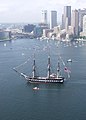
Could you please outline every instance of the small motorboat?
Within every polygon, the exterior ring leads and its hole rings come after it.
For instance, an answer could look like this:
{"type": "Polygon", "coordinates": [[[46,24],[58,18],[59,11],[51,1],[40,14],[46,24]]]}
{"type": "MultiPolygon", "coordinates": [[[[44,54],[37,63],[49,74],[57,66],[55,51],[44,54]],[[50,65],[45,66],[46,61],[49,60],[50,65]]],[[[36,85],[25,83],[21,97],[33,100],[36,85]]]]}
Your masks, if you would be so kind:
{"type": "Polygon", "coordinates": [[[39,90],[39,88],[38,87],[34,87],[33,90],[39,90]]]}
{"type": "Polygon", "coordinates": [[[72,60],[70,59],[68,59],[67,62],[72,62],[72,60]]]}

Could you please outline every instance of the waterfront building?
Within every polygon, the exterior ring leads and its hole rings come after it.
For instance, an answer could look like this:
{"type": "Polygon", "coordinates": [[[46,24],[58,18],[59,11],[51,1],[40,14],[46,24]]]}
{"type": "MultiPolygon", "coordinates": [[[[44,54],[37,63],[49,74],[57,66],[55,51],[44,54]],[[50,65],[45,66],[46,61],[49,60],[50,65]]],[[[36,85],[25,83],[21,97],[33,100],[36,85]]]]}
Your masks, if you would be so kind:
{"type": "Polygon", "coordinates": [[[46,38],[51,38],[52,36],[53,30],[47,29],[43,29],[43,37],[46,38]]]}
{"type": "Polygon", "coordinates": [[[62,16],[62,28],[65,29],[66,27],[71,25],[71,6],[64,6],[64,12],[62,16]]]}
{"type": "Polygon", "coordinates": [[[73,34],[74,36],[78,36],[79,34],[79,17],[78,10],[72,10],[72,16],[71,25],[73,29],[73,34]]]}
{"type": "Polygon", "coordinates": [[[11,37],[11,32],[9,31],[0,30],[0,40],[9,40],[11,37]]]}
{"type": "Polygon", "coordinates": [[[23,32],[30,33],[34,30],[35,26],[36,25],[30,24],[26,25],[25,25],[23,29],[23,32]]]}
{"type": "Polygon", "coordinates": [[[38,26],[39,26],[43,29],[48,29],[48,25],[43,23],[39,23],[38,26]]]}
{"type": "Polygon", "coordinates": [[[55,28],[53,27],[57,26],[57,11],[51,11],[50,16],[50,29],[55,28]]]}
{"type": "Polygon", "coordinates": [[[47,24],[47,10],[42,10],[42,21],[40,21],[44,24],[47,24]]]}
{"type": "Polygon", "coordinates": [[[33,33],[34,31],[34,37],[37,37],[35,38],[40,37],[41,37],[43,33],[43,31],[41,27],[40,26],[36,26],[38,27],[35,27],[33,33]]]}
{"type": "Polygon", "coordinates": [[[49,31],[46,29],[44,29],[43,32],[43,36],[44,38],[48,36],[47,35],[49,31]]]}
{"type": "Polygon", "coordinates": [[[57,34],[61,32],[61,27],[59,26],[55,26],[57,27],[54,27],[53,31],[54,30],[53,32],[57,34]]]}

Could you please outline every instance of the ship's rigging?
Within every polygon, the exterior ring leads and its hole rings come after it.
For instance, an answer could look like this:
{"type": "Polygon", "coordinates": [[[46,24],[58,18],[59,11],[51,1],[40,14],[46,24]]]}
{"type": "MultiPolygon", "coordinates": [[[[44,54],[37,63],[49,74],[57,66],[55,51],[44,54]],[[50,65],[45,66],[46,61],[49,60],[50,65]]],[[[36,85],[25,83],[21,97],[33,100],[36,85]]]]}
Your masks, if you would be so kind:
{"type": "MultiPolygon", "coordinates": [[[[43,78],[45,77],[37,77],[36,70],[35,56],[35,53],[33,59],[33,64],[32,77],[30,77],[20,71],[19,68],[23,67],[23,66],[29,62],[32,58],[32,56],[31,56],[23,63],[13,68],[15,71],[19,73],[19,74],[27,79],[29,80],[27,81],[36,81],[36,79],[40,80],[38,79],[43,79],[43,82],[45,78],[48,83],[49,79],[51,82],[52,79],[57,80],[61,80],[59,79],[63,80],[64,78],[60,76],[60,71],[61,73],[60,68],[60,62],[58,61],[61,61],[64,67],[64,71],[68,74],[68,79],[70,76],[70,70],[67,68],[65,63],[62,58],[60,54],[57,55],[59,59],[58,60],[57,72],[56,76],[55,74],[51,74],[51,68],[50,55],[50,47],[48,47],[50,46],[46,47],[48,51],[49,56],[48,54],[48,60],[47,73],[47,77],[43,78]]],[[[36,52],[36,49],[35,50],[36,52]]]]}

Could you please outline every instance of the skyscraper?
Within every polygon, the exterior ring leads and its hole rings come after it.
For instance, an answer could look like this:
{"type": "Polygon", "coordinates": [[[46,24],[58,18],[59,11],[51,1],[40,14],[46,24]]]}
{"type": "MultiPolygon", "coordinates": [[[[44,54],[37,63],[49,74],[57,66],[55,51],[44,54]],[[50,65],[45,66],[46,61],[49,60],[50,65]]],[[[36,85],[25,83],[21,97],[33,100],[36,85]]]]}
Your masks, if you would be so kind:
{"type": "Polygon", "coordinates": [[[50,29],[55,28],[53,27],[57,26],[57,11],[51,11],[50,16],[50,29]]]}
{"type": "Polygon", "coordinates": [[[78,10],[79,14],[79,31],[80,33],[83,29],[83,16],[86,15],[86,9],[80,9],[78,10]]]}
{"type": "Polygon", "coordinates": [[[66,26],[69,26],[71,25],[71,6],[64,6],[64,14],[62,16],[62,28],[66,28],[66,26]],[[69,25],[67,25],[67,24],[68,24],[69,25]]]}
{"type": "Polygon", "coordinates": [[[62,29],[66,28],[65,27],[64,15],[63,13],[62,15],[62,29]]]}
{"type": "Polygon", "coordinates": [[[73,10],[72,12],[72,16],[71,25],[73,29],[73,32],[74,36],[78,36],[79,34],[79,17],[78,10],[73,10]]]}
{"type": "Polygon", "coordinates": [[[80,32],[80,36],[85,37],[86,37],[86,15],[84,15],[83,18],[83,30],[84,31],[80,32]]]}
{"type": "Polygon", "coordinates": [[[86,33],[86,15],[84,15],[83,18],[83,32],[86,33]]]}
{"type": "Polygon", "coordinates": [[[47,10],[42,10],[42,21],[40,21],[44,24],[47,24],[47,10]]]}

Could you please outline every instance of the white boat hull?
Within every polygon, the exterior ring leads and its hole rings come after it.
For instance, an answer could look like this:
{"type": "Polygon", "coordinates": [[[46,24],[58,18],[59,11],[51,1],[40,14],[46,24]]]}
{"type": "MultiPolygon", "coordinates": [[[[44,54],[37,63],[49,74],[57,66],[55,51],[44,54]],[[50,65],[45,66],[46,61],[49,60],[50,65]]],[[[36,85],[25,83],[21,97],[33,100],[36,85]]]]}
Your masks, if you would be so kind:
{"type": "Polygon", "coordinates": [[[64,78],[63,77],[55,78],[49,78],[43,77],[31,78],[27,78],[29,77],[26,78],[28,82],[33,83],[63,83],[64,82],[64,78]]]}

